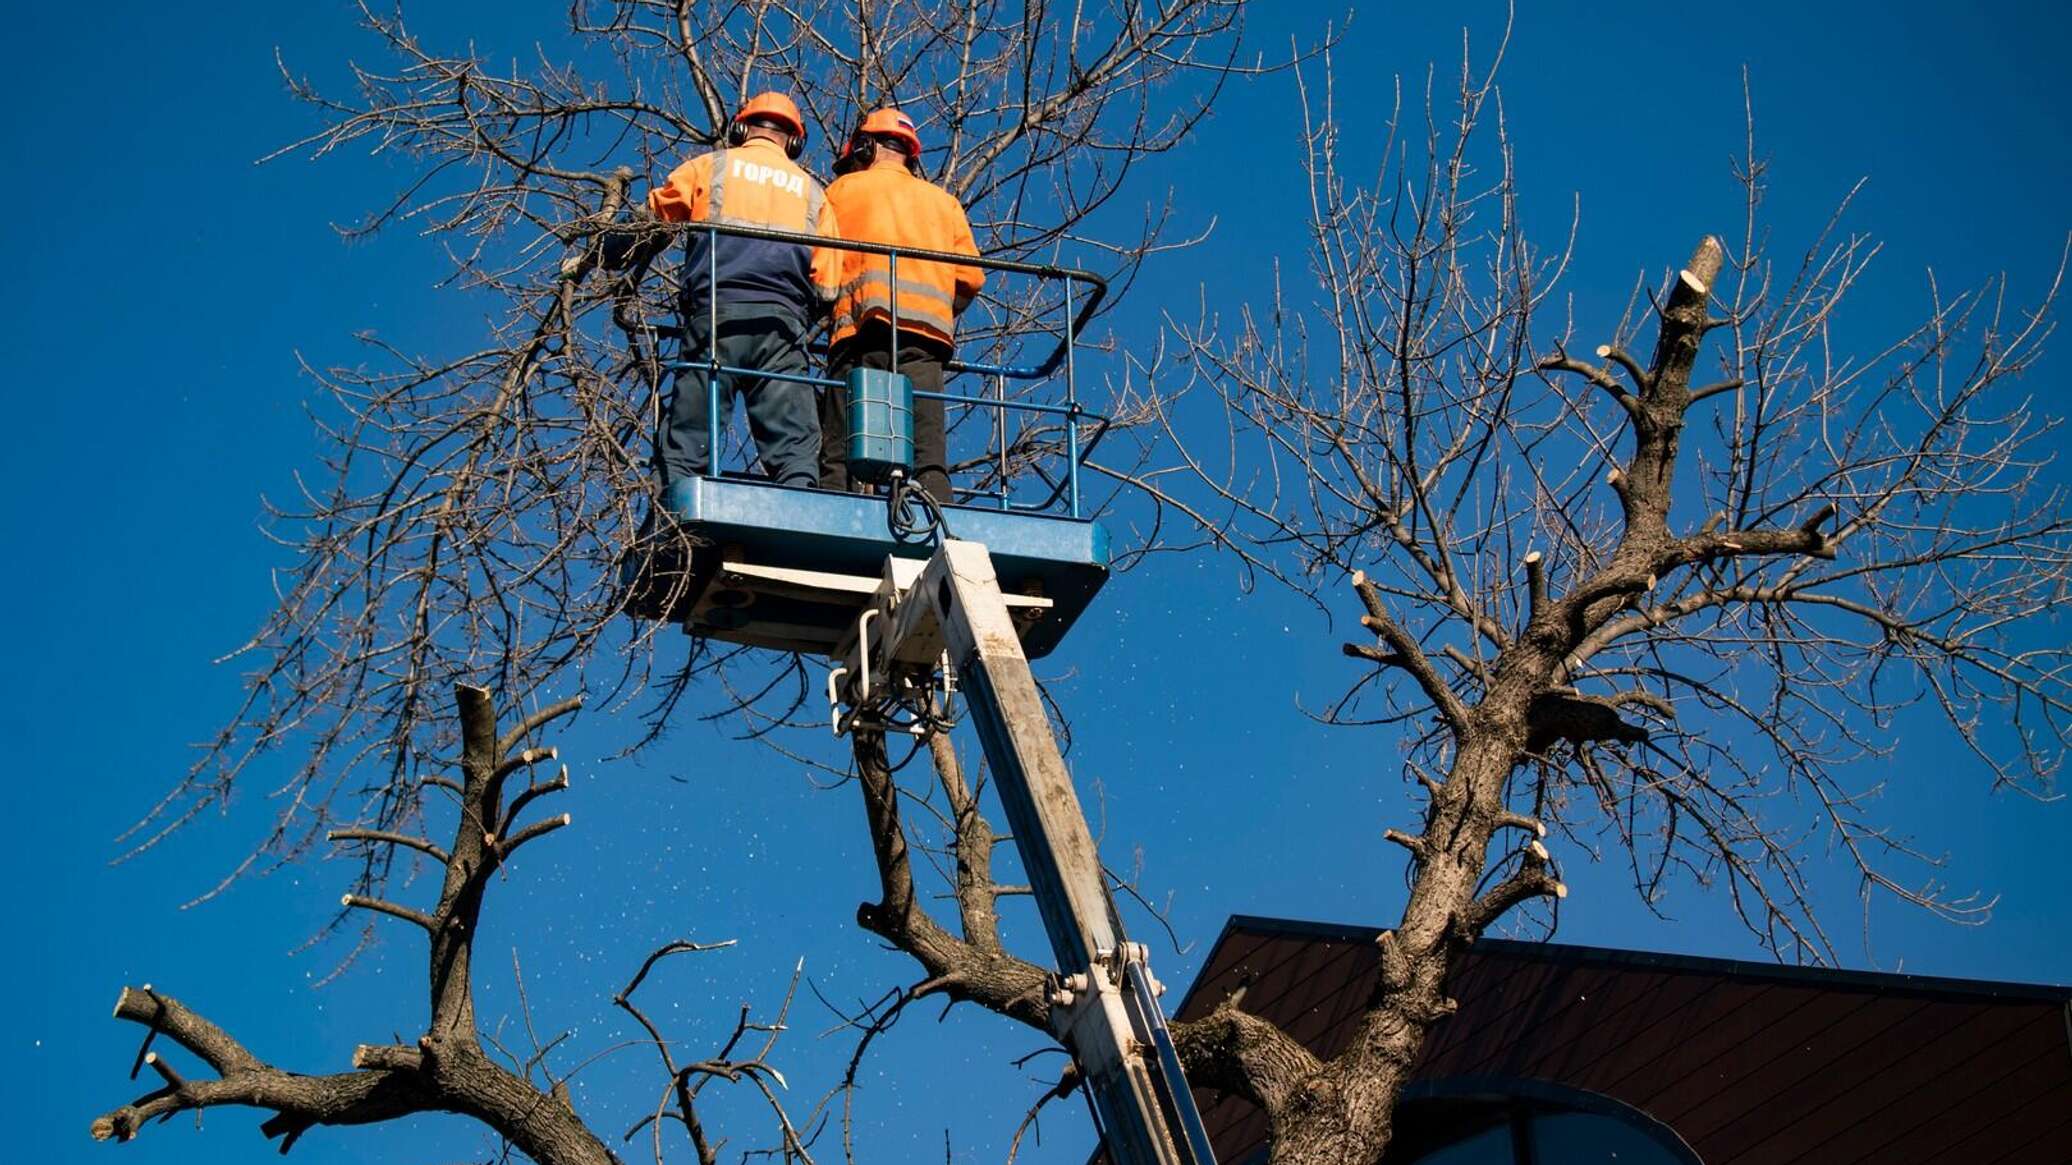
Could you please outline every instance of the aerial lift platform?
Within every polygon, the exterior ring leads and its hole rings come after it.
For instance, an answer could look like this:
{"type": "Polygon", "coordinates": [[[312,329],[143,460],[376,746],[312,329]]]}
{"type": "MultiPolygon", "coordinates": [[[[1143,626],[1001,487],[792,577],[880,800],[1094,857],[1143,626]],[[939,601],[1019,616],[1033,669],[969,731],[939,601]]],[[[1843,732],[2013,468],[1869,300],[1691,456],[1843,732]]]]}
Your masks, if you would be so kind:
{"type": "MultiPolygon", "coordinates": [[[[1057,962],[1050,995],[1053,1032],[1076,1059],[1110,1160],[1116,1165],[1213,1165],[1215,1160],[1164,1020],[1145,947],[1128,939],[1028,661],[1054,649],[1107,580],[1110,553],[1105,529],[1081,513],[1079,466],[1107,423],[1077,404],[1072,348],[1106,286],[1086,272],[702,223],[692,229],[886,254],[894,285],[901,259],[966,263],[1054,282],[1061,288],[1064,336],[1049,357],[1030,366],[951,364],[945,370],[992,380],[991,395],[934,394],[949,406],[992,410],[1000,459],[997,490],[939,507],[911,484],[911,406],[918,393],[898,372],[859,371],[846,383],[812,377],[793,378],[850,396],[852,475],[884,483],[883,496],[804,489],[728,474],[679,481],[662,503],[689,544],[688,558],[629,572],[629,610],[680,621],[691,636],[829,658],[830,726],[839,734],[862,729],[923,735],[942,730],[953,698],[961,694],[989,762],[1057,962]],[[1020,411],[1061,419],[1062,470],[1043,499],[1017,500],[1007,479],[1008,417],[1020,411]],[[1063,403],[1008,398],[1008,381],[1049,381],[1063,368],[1063,403]]],[[[731,370],[714,363],[686,363],[713,374],[712,449],[720,449],[716,380],[731,370]]]]}

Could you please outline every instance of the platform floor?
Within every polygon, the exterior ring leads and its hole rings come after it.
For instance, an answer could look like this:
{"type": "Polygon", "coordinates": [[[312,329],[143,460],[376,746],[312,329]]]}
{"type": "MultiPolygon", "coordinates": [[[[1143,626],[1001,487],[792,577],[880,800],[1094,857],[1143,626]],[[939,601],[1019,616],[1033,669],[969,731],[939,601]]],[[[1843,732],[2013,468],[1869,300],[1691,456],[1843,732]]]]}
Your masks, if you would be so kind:
{"type": "MultiPolygon", "coordinates": [[[[783,486],[754,479],[698,478],[676,493],[677,519],[688,540],[659,540],[650,554],[628,562],[626,608],[641,617],[680,620],[691,635],[819,655],[834,652],[883,573],[887,556],[927,559],[934,551],[931,541],[900,542],[889,532],[885,498],[783,486]]],[[[1100,590],[1110,572],[1107,530],[1094,520],[950,505],[943,510],[949,536],[986,544],[1004,593],[1048,601],[1021,605],[1016,615],[1026,655],[1038,659],[1055,648],[1100,590]]]]}

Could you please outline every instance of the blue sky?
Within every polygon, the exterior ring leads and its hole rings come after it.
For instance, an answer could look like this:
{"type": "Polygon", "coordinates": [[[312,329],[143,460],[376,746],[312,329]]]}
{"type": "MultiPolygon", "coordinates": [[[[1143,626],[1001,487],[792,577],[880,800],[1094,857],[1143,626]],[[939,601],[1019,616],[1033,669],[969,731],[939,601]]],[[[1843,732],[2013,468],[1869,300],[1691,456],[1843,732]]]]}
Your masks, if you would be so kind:
{"type": "MultiPolygon", "coordinates": [[[[136,1032],[106,1018],[119,986],[146,980],[191,1002],[285,1067],[338,1071],[353,1044],[408,1030],[422,1004],[421,947],[401,933],[332,986],[315,988],[336,952],[293,953],[333,904],[347,870],[318,863],[247,881],[205,907],[178,909],[231,865],[269,813],[262,778],[233,807],[138,860],[111,867],[116,833],[167,787],[234,704],[237,669],[209,661],[239,643],[266,607],[278,552],[256,532],[259,494],[284,492],[314,452],[296,360],[353,361],[358,328],[434,353],[471,344],[478,310],[433,290],[427,244],[402,233],[348,246],[330,228],[375,204],[399,171],[363,154],[254,167],[252,160],[313,127],[273,72],[276,45],[297,70],[336,78],[343,54],[368,52],[344,4],[112,5],[81,15],[45,5],[16,14],[15,106],[0,129],[15,178],[0,192],[14,289],[1,316],[18,488],[0,506],[13,562],[0,591],[15,612],[0,717],[15,752],[15,839],[3,858],[29,940],[0,975],[31,1013],[9,1028],[0,1077],[30,1119],[21,1160],[271,1161],[253,1116],[224,1110],[111,1150],[85,1139],[90,1116],[128,1098],[136,1032]]],[[[1607,329],[1635,273],[1677,262],[1700,234],[1739,222],[1726,162],[1742,142],[1740,68],[1749,67],[1772,180],[1775,238],[1791,252],[1859,176],[1871,179],[1853,221],[1887,242],[1859,317],[1868,334],[1922,307],[1925,268],[1959,286],[2007,270],[2018,294],[2042,286],[2069,227],[2065,17],[2047,4],[1772,3],[1680,8],[1622,2],[1521,6],[1504,87],[1531,227],[1558,230],[1579,196],[1577,310],[1607,329]]],[[[1377,837],[1410,814],[1387,738],[1318,728],[1298,714],[1348,678],[1331,633],[1308,608],[1268,592],[1238,601],[1229,562],[1167,556],[1113,582],[1070,644],[1043,667],[1077,717],[1076,772],[1098,794],[1110,860],[1142,848],[1147,889],[1168,894],[1188,953],[1159,956],[1161,977],[1185,984],[1228,913],[1383,923],[1401,906],[1400,864],[1377,837]]],[[[573,1028],[579,1056],[606,1051],[625,1035],[606,1004],[646,949],[671,937],[740,941],[657,982],[665,1023],[715,1043],[739,1000],[773,1007],[796,959],[831,998],[853,1000],[913,977],[849,921],[872,885],[853,791],[821,792],[795,767],[692,721],[640,759],[613,763],[614,725],[591,716],[559,739],[579,783],[567,799],[579,827],[533,850],[491,900],[483,1011],[506,1009],[514,944],[541,1029],[573,1028]]],[[[1949,882],[2002,895],[1991,926],[1959,930],[1890,908],[1875,915],[1878,960],[1925,973],[2033,981],[2072,981],[2059,851],[2072,809],[1989,795],[1946,741],[1924,733],[1886,765],[1891,818],[1950,856],[1949,882]]],[[[1144,175],[1142,201],[1173,195],[1184,223],[1217,225],[1204,246],[1163,260],[1134,291],[1137,323],[1161,300],[1237,302],[1301,244],[1292,87],[1273,78],[1237,88],[1189,145],[1144,175]]],[[[1039,1041],[989,1016],[926,1013],[884,1040],[864,1103],[866,1160],[940,1159],[944,1138],[990,1161],[1036,1087],[1005,1062],[1039,1041]]],[[[1363,5],[1339,53],[1341,118],[1386,112],[1390,77],[1456,62],[1462,20],[1489,45],[1501,5],[1363,5]]],[[[1716,903],[1679,889],[1666,924],[1646,917],[1617,876],[1572,866],[1561,940],[1748,958],[1755,950],[1716,903]]],[[[481,1138],[458,1122],[421,1119],[401,1129],[317,1131],[295,1150],[302,1162],[480,1160],[481,1138]]],[[[807,996],[777,1057],[809,1099],[848,1053],[827,1011],[807,996]]],[[[638,1053],[613,1056],[582,1077],[577,1102],[604,1127],[629,1124],[653,1099],[638,1053]]],[[[531,33],[493,4],[449,4],[424,31],[522,52],[531,33]]],[[[1076,1108],[1049,1119],[1039,1161],[1083,1161],[1085,1121],[1076,1108]]],[[[1268,50],[1318,18],[1310,4],[1261,5],[1253,35],[1268,50]]],[[[2031,376],[2038,397],[2061,409],[2068,356],[2053,352],[2031,376]]],[[[1859,966],[1847,885],[1834,885],[1840,947],[1859,966]]],[[[546,29],[563,7],[545,4],[529,20],[546,29]]]]}

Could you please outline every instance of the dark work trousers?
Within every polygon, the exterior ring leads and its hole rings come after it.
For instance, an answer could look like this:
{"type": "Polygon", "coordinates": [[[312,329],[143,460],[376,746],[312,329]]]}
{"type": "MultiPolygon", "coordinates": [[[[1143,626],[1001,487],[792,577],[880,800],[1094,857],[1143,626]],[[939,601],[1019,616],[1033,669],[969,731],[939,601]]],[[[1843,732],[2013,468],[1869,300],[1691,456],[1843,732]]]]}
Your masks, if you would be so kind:
{"type": "MultiPolygon", "coordinates": [[[[816,482],[815,458],[820,444],[814,386],[751,375],[721,373],[719,380],[720,433],[732,415],[736,394],[744,396],[749,425],[765,475],[781,484],[811,486],[816,482]]],[[[717,357],[720,365],[794,375],[812,375],[804,340],[806,325],[797,312],[776,306],[741,305],[718,319],[717,357]]],[[[709,474],[712,463],[708,422],[710,407],[706,368],[694,367],[678,371],[656,442],[656,466],[663,497],[673,482],[688,476],[709,474]]],[[[703,316],[686,321],[682,360],[703,363],[708,358],[708,321],[703,316]]]]}
{"type": "MultiPolygon", "coordinates": [[[[947,473],[944,402],[917,398],[914,409],[914,479],[936,500],[946,504],[955,500],[947,473]]],[[[849,430],[847,388],[830,388],[821,397],[820,485],[825,489],[846,490],[851,488],[846,461],[849,430]]],[[[843,381],[853,368],[892,369],[889,324],[873,320],[829,353],[829,377],[843,381]]],[[[945,364],[951,351],[938,341],[901,330],[897,370],[911,379],[916,392],[943,392],[945,364]]]]}

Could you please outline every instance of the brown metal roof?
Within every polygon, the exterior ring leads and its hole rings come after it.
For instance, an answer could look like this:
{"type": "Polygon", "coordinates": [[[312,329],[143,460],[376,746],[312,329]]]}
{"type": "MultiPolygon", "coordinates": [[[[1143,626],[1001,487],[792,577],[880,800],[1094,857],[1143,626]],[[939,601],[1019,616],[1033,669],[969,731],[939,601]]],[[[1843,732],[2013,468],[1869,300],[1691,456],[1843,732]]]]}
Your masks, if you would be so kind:
{"type": "MultiPolygon", "coordinates": [[[[1609,1096],[1667,1125],[1708,1165],[1865,1164],[2067,1165],[2072,1151],[2072,989],[1801,968],[1541,943],[1483,940],[1462,960],[1449,983],[1461,1011],[1433,1031],[1417,1070],[1418,1080],[1527,1080],[1609,1096]]],[[[1244,984],[1244,1009],[1271,1019],[1323,1057],[1339,1051],[1377,974],[1376,929],[1233,917],[1177,1015],[1198,1018],[1244,984]]],[[[1203,1090],[1196,1093],[1222,1162],[1240,1163],[1264,1145],[1265,1121],[1249,1103],[1203,1090]]]]}

